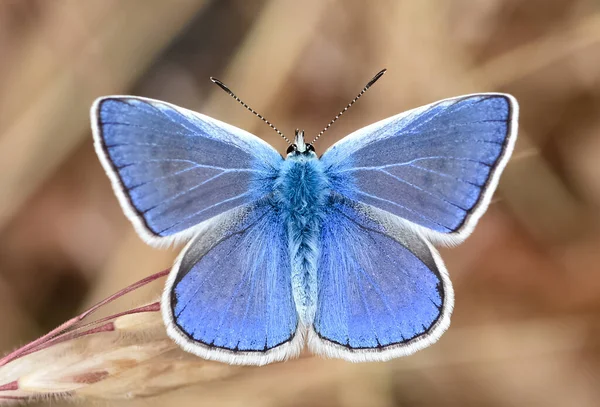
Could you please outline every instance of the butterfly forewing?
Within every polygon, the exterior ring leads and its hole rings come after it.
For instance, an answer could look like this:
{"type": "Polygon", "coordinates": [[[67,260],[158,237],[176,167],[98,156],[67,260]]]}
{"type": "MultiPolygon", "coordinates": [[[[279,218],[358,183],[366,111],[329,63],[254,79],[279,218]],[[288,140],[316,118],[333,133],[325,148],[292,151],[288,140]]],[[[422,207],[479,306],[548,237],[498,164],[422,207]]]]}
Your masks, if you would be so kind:
{"type": "Polygon", "coordinates": [[[99,99],[91,110],[97,152],[113,183],[114,188],[126,213],[142,237],[150,243],[170,242],[174,238],[193,235],[194,226],[228,210],[255,201],[271,191],[273,180],[283,159],[272,147],[249,133],[205,116],[162,102],[145,98],[111,96],[99,99]]]}
{"type": "Polygon", "coordinates": [[[488,205],[501,173],[512,151],[516,137],[517,103],[511,96],[502,94],[478,94],[445,100],[389,118],[360,130],[341,140],[324,153],[322,160],[332,184],[332,189],[348,198],[374,206],[410,221],[433,240],[454,243],[461,241],[469,234],[488,205]]]}

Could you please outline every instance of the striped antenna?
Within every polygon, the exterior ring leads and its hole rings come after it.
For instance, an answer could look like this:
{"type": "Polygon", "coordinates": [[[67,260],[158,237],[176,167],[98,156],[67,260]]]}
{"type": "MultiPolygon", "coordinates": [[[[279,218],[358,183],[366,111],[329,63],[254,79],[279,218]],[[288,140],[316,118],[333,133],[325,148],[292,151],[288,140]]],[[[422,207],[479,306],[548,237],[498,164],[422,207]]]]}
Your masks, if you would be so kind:
{"type": "Polygon", "coordinates": [[[365,92],[386,72],[386,69],[383,69],[376,74],[367,84],[355,98],[341,111],[336,115],[334,119],[329,122],[317,136],[311,141],[311,145],[315,143],[331,126],[334,122],[338,120],[365,92]]]}
{"type": "Polygon", "coordinates": [[[290,140],[270,122],[260,114],[251,108],[238,97],[222,82],[218,79],[210,76],[210,80],[217,85],[231,96],[237,101],[245,108],[251,112],[263,121],[270,127],[274,130],[289,144],[291,144],[290,140]]]}

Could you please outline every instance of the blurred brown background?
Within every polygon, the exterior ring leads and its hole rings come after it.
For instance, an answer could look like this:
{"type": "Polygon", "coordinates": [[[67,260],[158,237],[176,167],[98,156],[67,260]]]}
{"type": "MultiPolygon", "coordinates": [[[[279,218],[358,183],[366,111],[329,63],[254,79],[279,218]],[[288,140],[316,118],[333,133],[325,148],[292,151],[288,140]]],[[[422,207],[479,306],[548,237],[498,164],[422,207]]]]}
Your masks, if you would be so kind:
{"type": "Polygon", "coordinates": [[[381,67],[389,71],[317,145],[318,153],[354,129],[404,110],[447,97],[480,91],[502,91],[514,94],[521,104],[520,138],[492,205],[472,236],[460,248],[442,249],[457,293],[452,326],[437,344],[410,357],[390,362],[356,365],[310,358],[248,371],[210,386],[187,388],[136,404],[191,406],[599,406],[600,398],[600,4],[593,0],[381,0],[375,1],[309,0],[305,1],[101,0],[0,0],[0,352],[5,352],[39,335],[98,300],[136,280],[168,267],[177,251],[159,251],[144,245],[122,213],[92,148],[88,111],[95,97],[110,94],[132,94],[165,100],[212,116],[257,134],[283,152],[286,143],[209,81],[211,75],[219,77],[245,101],[290,135],[297,126],[315,135],[381,67]]]}

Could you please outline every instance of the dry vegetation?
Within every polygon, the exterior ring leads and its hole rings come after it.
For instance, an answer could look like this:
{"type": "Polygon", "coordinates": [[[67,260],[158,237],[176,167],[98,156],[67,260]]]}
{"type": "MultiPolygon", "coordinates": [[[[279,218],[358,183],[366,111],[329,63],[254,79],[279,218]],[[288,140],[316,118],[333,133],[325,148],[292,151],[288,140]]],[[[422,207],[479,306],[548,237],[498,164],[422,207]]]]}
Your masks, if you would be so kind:
{"type": "MultiPolygon", "coordinates": [[[[96,96],[128,93],[167,100],[245,128],[283,150],[285,142],[208,81],[214,74],[285,132],[301,126],[309,134],[318,132],[379,68],[388,68],[388,74],[317,145],[318,152],[354,129],[403,110],[449,96],[482,91],[504,91],[514,94],[522,105],[520,140],[490,209],[468,241],[457,248],[442,250],[455,286],[457,302],[451,328],[439,343],[413,356],[388,363],[355,365],[310,357],[262,368],[233,368],[187,356],[167,341],[152,312],[108,318],[116,329],[71,341],[24,357],[23,371],[0,369],[0,378],[26,377],[21,385],[40,392],[69,392],[75,396],[113,399],[154,395],[143,400],[111,401],[110,405],[245,406],[595,406],[600,405],[600,8],[594,0],[473,0],[372,1],[312,0],[302,1],[104,0],[0,1],[0,330],[0,352],[5,353],[39,336],[121,288],[167,267],[177,252],[153,250],[142,243],[123,216],[93,151],[87,108],[96,96]]],[[[95,319],[155,301],[162,284],[158,281],[100,309],[95,319]]],[[[0,382],[0,398],[15,396],[5,384],[0,382]]]]}

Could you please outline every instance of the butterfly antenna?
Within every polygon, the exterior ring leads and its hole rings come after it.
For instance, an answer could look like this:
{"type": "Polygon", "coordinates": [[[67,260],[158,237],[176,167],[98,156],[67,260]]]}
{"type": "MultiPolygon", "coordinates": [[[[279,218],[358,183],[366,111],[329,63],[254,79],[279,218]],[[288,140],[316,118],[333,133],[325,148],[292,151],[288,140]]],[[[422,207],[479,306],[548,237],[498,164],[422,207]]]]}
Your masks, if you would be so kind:
{"type": "Polygon", "coordinates": [[[210,80],[217,85],[237,101],[245,108],[251,112],[263,121],[270,127],[278,133],[288,144],[292,144],[289,139],[270,122],[260,114],[251,108],[245,103],[237,96],[222,82],[218,79],[210,76],[210,80]]]}
{"type": "Polygon", "coordinates": [[[386,69],[383,69],[376,74],[367,84],[355,98],[341,111],[336,115],[334,119],[329,122],[317,136],[311,141],[311,145],[315,143],[331,126],[335,122],[367,91],[386,71],[386,69]]]}

